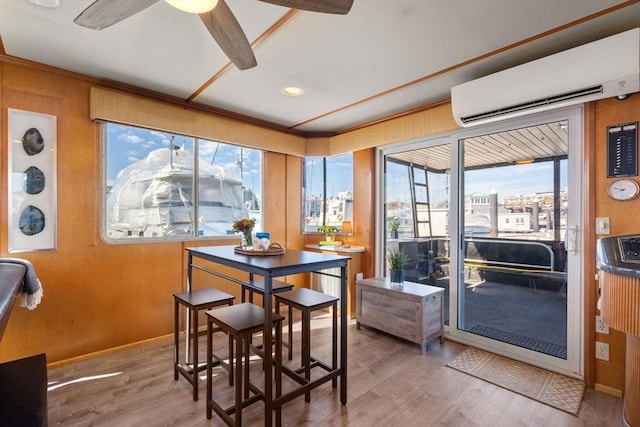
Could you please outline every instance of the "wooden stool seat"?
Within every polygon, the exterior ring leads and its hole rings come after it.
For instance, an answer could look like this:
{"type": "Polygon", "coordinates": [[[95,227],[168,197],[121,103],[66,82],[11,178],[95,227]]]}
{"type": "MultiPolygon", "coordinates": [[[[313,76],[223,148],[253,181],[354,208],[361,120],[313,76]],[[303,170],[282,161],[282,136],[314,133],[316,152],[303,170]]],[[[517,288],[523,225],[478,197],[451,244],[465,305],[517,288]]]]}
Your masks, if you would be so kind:
{"type": "MultiPolygon", "coordinates": [[[[280,293],[274,296],[276,304],[275,311],[279,314],[281,302],[288,305],[288,359],[292,360],[293,339],[292,336],[292,307],[300,310],[302,314],[302,336],[301,367],[294,372],[299,373],[304,373],[305,379],[310,382],[310,373],[312,368],[319,367],[329,372],[337,370],[337,304],[339,298],[306,288],[299,288],[294,290],[280,293]],[[311,357],[311,311],[332,307],[333,324],[332,322],[332,365],[328,366],[318,360],[311,357]]],[[[310,402],[310,394],[308,391],[305,395],[305,401],[310,402]]],[[[334,377],[332,384],[334,388],[338,385],[334,377]]]]}
{"type": "MultiPolygon", "coordinates": [[[[249,358],[251,349],[260,356],[264,358],[264,353],[251,345],[252,334],[264,330],[265,312],[263,308],[251,303],[242,303],[235,305],[206,311],[207,319],[207,396],[206,413],[207,419],[211,419],[213,409],[227,425],[242,426],[242,408],[260,400],[264,400],[264,393],[250,382],[249,373],[249,358]],[[213,355],[212,333],[215,325],[228,335],[236,344],[235,379],[235,405],[223,409],[213,398],[213,381],[212,377],[213,355]],[[231,414],[235,414],[235,419],[231,418],[231,414]]],[[[272,318],[275,329],[275,354],[274,358],[275,372],[276,398],[281,395],[282,321],[285,317],[274,313],[272,318]]],[[[280,408],[276,412],[276,419],[280,420],[280,408]]]]}
{"type": "MultiPolygon", "coordinates": [[[[198,373],[206,368],[206,364],[198,365],[198,315],[200,311],[209,309],[225,305],[232,305],[235,297],[232,295],[216,289],[210,288],[189,291],[173,294],[174,298],[174,380],[178,380],[179,373],[192,384],[193,390],[193,400],[198,401],[198,373]],[[181,305],[186,308],[192,316],[190,328],[185,333],[191,335],[192,349],[192,363],[186,362],[183,366],[179,361],[179,306],[181,305]]],[[[233,356],[232,350],[229,346],[230,360],[228,367],[229,373],[229,380],[231,384],[233,378],[232,374],[233,368],[232,362],[233,356]]],[[[223,364],[221,360],[215,356],[217,363],[223,364]]],[[[230,337],[228,342],[232,343],[230,337]]]]}

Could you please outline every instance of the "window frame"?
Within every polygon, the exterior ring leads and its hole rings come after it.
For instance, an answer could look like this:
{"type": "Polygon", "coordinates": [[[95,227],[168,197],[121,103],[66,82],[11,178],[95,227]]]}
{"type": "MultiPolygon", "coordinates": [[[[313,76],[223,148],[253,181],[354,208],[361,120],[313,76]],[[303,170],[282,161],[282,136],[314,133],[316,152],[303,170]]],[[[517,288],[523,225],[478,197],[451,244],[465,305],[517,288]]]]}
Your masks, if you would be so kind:
{"type": "MultiPolygon", "coordinates": [[[[262,195],[264,162],[265,152],[261,149],[209,139],[168,131],[157,130],[142,126],[106,121],[97,121],[100,128],[101,171],[100,222],[100,237],[105,243],[112,244],[149,243],[209,240],[224,240],[237,239],[238,235],[231,230],[232,221],[246,217],[256,218],[258,224],[262,224],[264,208],[264,199],[262,195]],[[190,233],[181,233],[174,236],[160,233],[149,235],[133,235],[118,237],[109,234],[109,223],[108,200],[111,189],[110,180],[114,180],[119,173],[132,163],[128,164],[117,171],[113,177],[109,178],[109,126],[115,126],[152,133],[156,132],[165,135],[171,141],[168,148],[179,149],[174,147],[172,136],[179,139],[190,140],[192,163],[191,189],[189,195],[189,213],[191,228],[190,233]],[[242,167],[244,159],[234,162],[236,166],[240,163],[240,173],[235,174],[241,180],[239,206],[234,211],[234,219],[230,220],[225,234],[205,234],[197,218],[201,217],[205,205],[200,205],[200,199],[203,189],[200,184],[205,176],[201,176],[200,167],[203,159],[200,155],[200,148],[213,143],[223,146],[229,150],[238,150],[241,157],[248,150],[252,150],[257,153],[258,172],[250,172],[250,182],[255,184],[255,178],[260,179],[257,187],[247,188],[247,176],[242,167]],[[247,194],[258,200],[258,209],[250,213],[250,208],[246,201],[247,194]]],[[[225,171],[231,165],[227,163],[225,167],[218,165],[214,166],[225,171]]],[[[170,207],[167,212],[168,216],[173,215],[173,211],[170,207]]],[[[212,175],[205,177],[214,179],[212,175]]],[[[167,224],[167,222],[162,222],[158,224],[167,224]]],[[[215,165],[212,159],[211,166],[215,165]]],[[[257,206],[254,201],[253,207],[257,206]]]]}

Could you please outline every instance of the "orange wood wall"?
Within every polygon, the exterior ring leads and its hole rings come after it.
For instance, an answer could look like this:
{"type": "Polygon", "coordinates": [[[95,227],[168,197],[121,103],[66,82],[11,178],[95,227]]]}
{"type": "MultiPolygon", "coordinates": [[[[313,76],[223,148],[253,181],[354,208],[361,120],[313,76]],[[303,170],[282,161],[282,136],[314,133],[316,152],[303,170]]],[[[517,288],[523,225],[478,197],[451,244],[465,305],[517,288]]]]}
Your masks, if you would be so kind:
{"type": "MultiPolygon", "coordinates": [[[[0,345],[0,361],[10,360],[46,351],[49,362],[55,362],[165,335],[172,332],[172,293],[183,290],[186,264],[184,247],[208,244],[235,244],[235,240],[116,245],[105,244],[100,238],[100,145],[97,125],[89,119],[89,91],[93,83],[64,73],[55,73],[33,67],[2,63],[0,69],[2,80],[2,133],[0,179],[1,205],[0,256],[25,258],[32,262],[43,284],[44,296],[42,303],[32,312],[16,305],[0,345]],[[57,249],[52,251],[12,254],[8,253],[7,222],[7,107],[57,116],[58,135],[57,156],[58,167],[57,180],[57,249]]],[[[301,243],[299,226],[288,228],[300,209],[299,185],[301,170],[299,157],[267,152],[264,159],[265,187],[265,225],[273,234],[273,240],[294,245],[301,243]]],[[[197,289],[213,279],[196,275],[193,283],[197,289]]],[[[229,283],[216,285],[239,296],[238,287],[229,283]]],[[[261,128],[255,128],[256,138],[262,137],[261,128]]],[[[292,278],[293,283],[305,283],[299,278],[292,278]]]]}
{"type": "MultiPolygon", "coordinates": [[[[607,173],[607,127],[613,125],[636,121],[640,121],[640,92],[624,100],[610,99],[598,101],[595,105],[595,180],[595,186],[591,194],[594,199],[595,209],[594,217],[610,217],[611,235],[640,234],[640,198],[625,202],[612,201],[607,195],[606,187],[615,179],[606,177],[607,173]]],[[[610,362],[595,360],[596,384],[618,390],[624,390],[625,335],[618,331],[611,329],[609,335],[596,334],[596,340],[610,344],[610,362]]],[[[597,301],[597,283],[594,279],[588,282],[593,285],[589,290],[597,301]]],[[[599,235],[593,235],[587,244],[594,245],[599,235]]],[[[640,184],[640,180],[637,176],[631,178],[640,184]]],[[[595,223],[595,218],[590,219],[595,223]]]]}
{"type": "MultiPolygon", "coordinates": [[[[100,240],[100,153],[98,127],[89,120],[89,89],[96,82],[61,73],[10,63],[0,63],[2,111],[0,186],[1,199],[0,256],[17,256],[7,252],[7,201],[6,186],[7,166],[7,108],[15,108],[58,116],[58,243],[55,251],[18,254],[34,263],[44,286],[44,300],[36,310],[31,311],[18,307],[14,308],[7,330],[0,344],[0,362],[46,351],[49,362],[61,361],[165,335],[172,332],[172,293],[183,289],[186,265],[184,246],[196,246],[194,242],[120,245],[107,245],[100,240]]],[[[320,141],[330,146],[323,151],[314,139],[307,147],[307,152],[317,155],[354,151],[354,219],[355,233],[351,243],[366,247],[364,267],[365,276],[373,275],[375,227],[374,218],[375,208],[375,146],[427,136],[456,129],[448,105],[440,105],[428,110],[320,141]]],[[[611,124],[640,120],[640,94],[623,101],[605,100],[591,104],[594,140],[586,141],[587,158],[594,166],[593,187],[589,192],[594,207],[585,222],[592,224],[595,216],[611,217],[612,234],[640,233],[637,211],[640,207],[640,200],[623,203],[610,201],[606,196],[605,147],[605,128],[611,124]]],[[[264,221],[274,240],[293,248],[302,248],[306,239],[300,232],[301,204],[301,158],[293,155],[266,152],[264,162],[264,221]]],[[[614,390],[621,390],[624,376],[624,338],[614,331],[611,335],[595,337],[611,344],[611,362],[595,362],[595,382],[614,390]]],[[[595,272],[595,262],[591,257],[585,260],[588,298],[594,301],[597,285],[591,278],[595,272]]],[[[586,237],[587,253],[593,253],[596,236],[591,233],[586,237]]],[[[196,275],[193,286],[203,286],[213,279],[196,275]]],[[[222,288],[239,295],[235,285],[221,284],[222,288]]],[[[291,277],[291,281],[298,286],[304,286],[305,278],[291,277]]],[[[593,320],[587,317],[584,324],[587,331],[593,331],[593,320]]],[[[589,364],[594,365],[592,353],[589,347],[585,352],[589,364]]],[[[593,340],[587,332],[587,346],[592,348],[593,340]]],[[[199,241],[197,245],[216,244],[211,241],[199,241]]],[[[256,127],[256,136],[263,136],[256,127]]]]}

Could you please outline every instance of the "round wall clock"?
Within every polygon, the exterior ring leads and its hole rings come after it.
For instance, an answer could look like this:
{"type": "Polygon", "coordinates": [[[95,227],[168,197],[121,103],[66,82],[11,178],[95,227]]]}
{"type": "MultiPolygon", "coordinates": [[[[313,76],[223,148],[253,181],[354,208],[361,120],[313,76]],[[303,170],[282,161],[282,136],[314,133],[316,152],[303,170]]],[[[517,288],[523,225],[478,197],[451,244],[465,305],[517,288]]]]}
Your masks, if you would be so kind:
{"type": "Polygon", "coordinates": [[[634,199],[639,194],[640,190],[640,186],[634,180],[628,179],[620,179],[613,182],[608,186],[607,191],[608,194],[612,199],[620,201],[626,201],[634,199]]]}

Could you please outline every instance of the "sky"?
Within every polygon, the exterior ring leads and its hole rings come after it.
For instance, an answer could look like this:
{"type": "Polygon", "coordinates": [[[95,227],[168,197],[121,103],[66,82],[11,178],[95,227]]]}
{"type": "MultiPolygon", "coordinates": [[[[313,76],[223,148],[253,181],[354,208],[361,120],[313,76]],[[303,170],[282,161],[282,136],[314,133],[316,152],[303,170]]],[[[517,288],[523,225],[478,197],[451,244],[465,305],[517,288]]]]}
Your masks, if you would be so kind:
{"type": "MultiPolygon", "coordinates": [[[[342,192],[348,192],[353,193],[353,155],[350,153],[342,155],[327,157],[327,198],[337,197],[342,192]]],[[[305,162],[306,173],[307,177],[307,186],[306,190],[308,195],[322,195],[323,189],[322,157],[308,157],[305,162]]]]}
{"type": "MultiPolygon", "coordinates": [[[[169,148],[171,141],[171,136],[174,136],[173,144],[193,153],[193,138],[164,132],[115,124],[108,124],[107,139],[107,183],[112,184],[120,170],[146,157],[149,152],[161,148],[169,148]]],[[[244,182],[259,195],[261,194],[261,155],[260,150],[254,150],[200,139],[199,153],[201,158],[208,162],[221,166],[227,171],[238,175],[242,172],[244,182]]]]}
{"type": "MultiPolygon", "coordinates": [[[[465,175],[465,190],[466,194],[477,192],[489,194],[494,188],[498,194],[498,199],[501,203],[504,198],[509,196],[553,192],[553,162],[536,163],[498,167],[489,169],[468,171],[465,175]]],[[[563,190],[567,187],[566,160],[561,162],[561,172],[560,189],[563,190]]]]}

